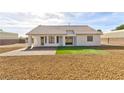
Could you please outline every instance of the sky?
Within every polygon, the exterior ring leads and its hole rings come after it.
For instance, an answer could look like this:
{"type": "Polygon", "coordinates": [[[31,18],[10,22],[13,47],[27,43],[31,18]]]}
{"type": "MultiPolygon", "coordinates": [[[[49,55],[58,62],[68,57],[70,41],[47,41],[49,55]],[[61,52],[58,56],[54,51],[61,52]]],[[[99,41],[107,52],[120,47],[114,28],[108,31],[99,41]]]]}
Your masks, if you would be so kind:
{"type": "Polygon", "coordinates": [[[35,13],[37,12],[0,12],[0,29],[3,29],[3,31],[19,33],[20,36],[23,36],[28,32],[35,27],[39,25],[68,25],[70,22],[70,25],[88,25],[92,27],[97,30],[98,29],[100,29],[104,31],[104,32],[109,31],[113,29],[119,25],[122,24],[124,24],[124,12],[41,12],[35,13]]]}

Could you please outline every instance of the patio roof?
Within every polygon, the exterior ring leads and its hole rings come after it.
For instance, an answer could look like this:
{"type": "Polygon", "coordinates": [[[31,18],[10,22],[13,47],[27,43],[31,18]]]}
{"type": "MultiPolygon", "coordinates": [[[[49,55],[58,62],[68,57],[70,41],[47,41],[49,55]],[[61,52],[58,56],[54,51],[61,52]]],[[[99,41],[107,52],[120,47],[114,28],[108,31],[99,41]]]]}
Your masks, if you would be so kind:
{"type": "Polygon", "coordinates": [[[38,26],[31,31],[26,34],[27,35],[35,35],[40,34],[45,35],[45,34],[49,35],[54,34],[61,34],[59,35],[63,34],[67,34],[67,32],[65,31],[70,30],[74,31],[75,34],[99,34],[100,36],[101,32],[99,32],[92,28],[86,25],[40,25],[38,26]]]}

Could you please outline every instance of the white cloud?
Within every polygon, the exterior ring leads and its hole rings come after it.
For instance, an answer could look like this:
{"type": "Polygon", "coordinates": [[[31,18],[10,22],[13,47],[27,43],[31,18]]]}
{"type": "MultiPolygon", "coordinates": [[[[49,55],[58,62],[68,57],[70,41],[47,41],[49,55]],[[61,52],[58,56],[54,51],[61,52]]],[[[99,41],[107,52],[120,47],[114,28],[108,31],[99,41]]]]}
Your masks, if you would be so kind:
{"type": "Polygon", "coordinates": [[[21,35],[25,35],[25,33],[29,31],[35,27],[39,25],[53,25],[64,24],[68,23],[66,21],[66,15],[65,17],[64,13],[51,13],[53,12],[49,13],[38,13],[34,12],[36,13],[32,12],[34,13],[30,12],[16,12],[12,13],[8,12],[0,12],[0,28],[1,28],[6,31],[19,33],[21,35]]]}
{"type": "Polygon", "coordinates": [[[10,12],[0,12],[0,28],[1,28],[6,31],[14,32],[15,31],[19,33],[20,34],[24,34],[22,33],[30,31],[33,28],[39,25],[52,25],[69,24],[67,23],[76,24],[84,24],[92,26],[95,28],[99,28],[104,29],[114,28],[117,25],[124,23],[124,13],[105,13],[87,12],[48,12],[50,13],[42,12],[10,12]]]}
{"type": "Polygon", "coordinates": [[[38,25],[42,25],[43,23],[43,25],[54,24],[65,24],[66,22],[64,13],[39,13],[41,14],[33,13],[0,13],[0,17],[1,21],[0,22],[0,26],[5,27],[33,27],[38,25]]]}

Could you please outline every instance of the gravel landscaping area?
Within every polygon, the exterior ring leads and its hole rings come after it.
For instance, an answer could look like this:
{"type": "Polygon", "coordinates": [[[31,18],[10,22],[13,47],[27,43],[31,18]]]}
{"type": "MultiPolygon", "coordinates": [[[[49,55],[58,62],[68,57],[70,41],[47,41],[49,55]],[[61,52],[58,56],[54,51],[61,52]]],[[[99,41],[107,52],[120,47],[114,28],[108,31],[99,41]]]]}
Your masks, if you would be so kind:
{"type": "Polygon", "coordinates": [[[11,45],[1,45],[0,48],[0,53],[8,52],[11,51],[16,50],[22,48],[26,47],[25,46],[25,44],[13,44],[11,45]]]}
{"type": "Polygon", "coordinates": [[[12,57],[0,57],[0,79],[4,79],[15,80],[17,79],[22,80],[22,79],[27,80],[51,80],[121,80],[119,79],[123,80],[124,78],[124,47],[122,46],[112,47],[114,46],[110,46],[108,47],[104,46],[100,48],[109,52],[110,52],[110,54],[104,55],[86,55],[88,54],[82,55],[63,55],[35,56],[30,56],[12,57]]]}
{"type": "Polygon", "coordinates": [[[40,55],[55,55],[56,53],[56,48],[52,49],[47,49],[49,48],[45,49],[47,48],[34,48],[36,49],[32,48],[34,49],[21,48],[21,49],[14,50],[9,52],[1,53],[0,56],[6,56],[4,57],[12,56],[16,57],[17,56],[27,56],[40,55]]]}
{"type": "Polygon", "coordinates": [[[22,48],[20,47],[13,47],[9,48],[0,48],[0,53],[8,52],[11,51],[16,50],[22,48]]]}

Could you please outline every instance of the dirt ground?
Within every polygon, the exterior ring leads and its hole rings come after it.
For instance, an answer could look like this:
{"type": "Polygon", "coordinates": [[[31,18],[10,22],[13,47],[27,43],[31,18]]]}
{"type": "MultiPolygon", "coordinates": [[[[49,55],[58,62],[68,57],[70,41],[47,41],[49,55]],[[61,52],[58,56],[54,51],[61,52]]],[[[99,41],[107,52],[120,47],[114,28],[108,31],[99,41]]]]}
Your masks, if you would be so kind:
{"type": "Polygon", "coordinates": [[[15,57],[0,57],[0,79],[19,80],[17,79],[22,80],[22,79],[27,80],[61,80],[123,80],[124,78],[124,46],[104,46],[100,49],[106,50],[110,52],[110,54],[104,55],[67,55],[39,56],[33,56],[15,57]]]}
{"type": "Polygon", "coordinates": [[[0,45],[0,53],[2,53],[14,50],[19,49],[27,46],[25,45],[27,44],[13,44],[11,45],[0,45]]]}
{"type": "Polygon", "coordinates": [[[6,48],[11,47],[26,47],[26,43],[19,43],[15,44],[5,45],[0,45],[0,48],[5,48],[8,47],[6,48]]]}

